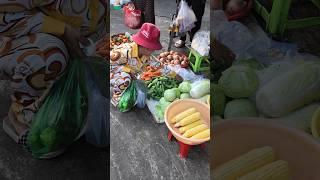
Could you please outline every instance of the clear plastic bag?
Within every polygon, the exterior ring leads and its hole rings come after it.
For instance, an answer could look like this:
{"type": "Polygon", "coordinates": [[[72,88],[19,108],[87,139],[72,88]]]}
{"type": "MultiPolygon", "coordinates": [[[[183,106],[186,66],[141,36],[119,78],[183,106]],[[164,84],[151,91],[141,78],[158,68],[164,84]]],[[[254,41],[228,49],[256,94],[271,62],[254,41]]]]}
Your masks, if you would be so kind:
{"type": "Polygon", "coordinates": [[[86,66],[86,72],[88,95],[88,103],[89,105],[88,110],[86,130],[86,134],[85,134],[87,142],[96,146],[101,147],[106,147],[108,143],[109,127],[108,128],[109,113],[108,109],[110,104],[107,98],[104,97],[101,93],[96,83],[96,80],[93,73],[92,73],[91,69],[86,66]]]}
{"type": "Polygon", "coordinates": [[[146,104],[147,94],[147,88],[145,86],[144,82],[143,82],[139,80],[137,80],[136,83],[137,96],[136,105],[138,108],[145,108],[146,104]]]}
{"type": "Polygon", "coordinates": [[[192,41],[191,47],[195,50],[202,56],[207,56],[209,55],[210,47],[210,32],[208,31],[201,31],[196,33],[192,41]]]}
{"type": "Polygon", "coordinates": [[[197,19],[192,9],[190,8],[185,0],[182,0],[180,4],[180,8],[176,19],[176,22],[179,26],[179,32],[181,33],[190,31],[194,26],[195,28],[195,24],[194,24],[197,20],[197,19]]]}

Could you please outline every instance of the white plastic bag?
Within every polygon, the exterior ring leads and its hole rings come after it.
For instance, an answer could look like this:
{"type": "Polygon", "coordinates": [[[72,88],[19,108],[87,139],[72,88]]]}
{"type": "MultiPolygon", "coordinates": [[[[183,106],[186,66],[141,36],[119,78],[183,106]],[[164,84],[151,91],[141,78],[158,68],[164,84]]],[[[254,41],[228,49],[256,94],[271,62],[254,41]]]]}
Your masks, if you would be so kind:
{"type": "Polygon", "coordinates": [[[196,33],[192,41],[191,47],[195,50],[202,56],[207,56],[209,55],[210,47],[210,32],[208,31],[201,31],[196,33]]]}
{"type": "Polygon", "coordinates": [[[190,8],[185,0],[182,0],[180,4],[180,8],[176,19],[176,22],[179,26],[179,32],[181,33],[190,31],[194,26],[195,28],[195,24],[194,24],[197,20],[195,15],[192,9],[190,8]]]}
{"type": "Polygon", "coordinates": [[[130,0],[120,0],[120,4],[123,5],[127,4],[128,3],[132,1],[130,0]]]}
{"type": "Polygon", "coordinates": [[[109,108],[110,103],[109,102],[101,93],[96,83],[96,80],[90,68],[86,67],[86,78],[88,93],[88,105],[89,103],[87,118],[86,132],[85,132],[87,142],[96,146],[101,147],[106,147],[109,142],[108,141],[109,130],[108,123],[109,108]]]}

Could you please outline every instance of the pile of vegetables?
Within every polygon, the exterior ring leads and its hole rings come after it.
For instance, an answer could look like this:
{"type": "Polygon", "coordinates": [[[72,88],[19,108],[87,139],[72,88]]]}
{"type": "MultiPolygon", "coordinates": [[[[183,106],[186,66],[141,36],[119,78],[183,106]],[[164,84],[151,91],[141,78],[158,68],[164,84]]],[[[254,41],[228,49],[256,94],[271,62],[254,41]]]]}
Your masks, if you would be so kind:
{"type": "Polygon", "coordinates": [[[187,68],[189,65],[189,60],[187,56],[183,54],[177,52],[171,51],[169,52],[164,52],[160,54],[157,58],[162,64],[169,65],[178,65],[182,67],[183,68],[187,68]]]}
{"type": "Polygon", "coordinates": [[[150,97],[156,100],[160,100],[160,98],[164,96],[164,92],[168,89],[174,88],[178,86],[178,83],[176,79],[175,78],[167,77],[158,77],[154,78],[152,80],[146,81],[146,83],[148,90],[148,97],[150,97]]]}
{"type": "Polygon", "coordinates": [[[146,81],[152,80],[153,78],[161,76],[162,72],[161,74],[161,69],[160,67],[148,66],[146,67],[146,71],[145,71],[141,74],[140,79],[146,81]]]}
{"type": "Polygon", "coordinates": [[[208,80],[202,80],[197,82],[192,84],[192,83],[188,81],[184,81],[179,84],[178,88],[174,88],[168,89],[164,91],[164,95],[161,98],[158,105],[156,107],[156,114],[158,118],[163,119],[163,116],[166,109],[171,103],[179,99],[196,99],[204,103],[208,103],[208,100],[210,96],[210,81],[208,80]]]}
{"type": "Polygon", "coordinates": [[[300,129],[311,134],[312,118],[320,106],[320,62],[290,62],[273,64],[268,67],[259,63],[253,59],[237,61],[229,68],[224,71],[217,83],[212,84],[213,104],[214,114],[227,119],[238,117],[259,117],[270,118],[276,120],[282,124],[300,129]]]}
{"type": "Polygon", "coordinates": [[[111,37],[110,42],[110,47],[113,48],[114,46],[118,46],[125,43],[131,42],[133,42],[129,40],[131,39],[124,34],[126,33],[119,33],[121,34],[114,35],[111,37]]]}

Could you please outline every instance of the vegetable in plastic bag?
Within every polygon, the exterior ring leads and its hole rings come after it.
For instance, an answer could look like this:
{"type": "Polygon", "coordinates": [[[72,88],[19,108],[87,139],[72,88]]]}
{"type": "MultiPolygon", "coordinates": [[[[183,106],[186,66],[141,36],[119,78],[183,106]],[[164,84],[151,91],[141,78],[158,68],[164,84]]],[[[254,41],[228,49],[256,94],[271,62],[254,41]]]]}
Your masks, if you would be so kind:
{"type": "Polygon", "coordinates": [[[198,99],[210,93],[210,81],[208,80],[202,80],[198,82],[195,82],[192,86],[191,91],[190,89],[190,94],[192,98],[198,99]]]}
{"type": "Polygon", "coordinates": [[[222,76],[219,81],[219,84],[224,90],[225,95],[232,98],[245,98],[249,97],[255,93],[259,85],[259,81],[257,76],[253,69],[250,68],[246,66],[242,66],[238,65],[236,66],[232,66],[228,69],[222,73],[222,76]]]}
{"type": "Polygon", "coordinates": [[[218,115],[222,116],[224,113],[224,111],[226,103],[226,98],[224,94],[223,88],[221,87],[217,84],[211,84],[212,96],[213,101],[212,102],[213,109],[214,115],[218,115]]]}
{"type": "Polygon", "coordinates": [[[318,103],[314,103],[297,110],[283,117],[277,118],[274,119],[279,121],[279,123],[280,123],[286,126],[287,126],[299,129],[311,134],[311,128],[310,128],[313,115],[315,112],[320,106],[320,104],[318,103]]]}
{"type": "Polygon", "coordinates": [[[185,0],[182,0],[180,4],[180,8],[176,19],[176,22],[179,26],[179,32],[182,33],[190,31],[194,26],[195,28],[195,23],[197,20],[197,19],[192,9],[190,8],[185,0]]]}
{"type": "Polygon", "coordinates": [[[307,62],[302,64],[275,78],[265,85],[257,92],[256,97],[256,101],[257,107],[261,113],[267,116],[272,117],[280,117],[285,115],[293,111],[320,99],[320,63],[307,62]]]}
{"type": "Polygon", "coordinates": [[[136,102],[137,97],[136,88],[136,83],[137,82],[133,81],[123,94],[120,99],[118,106],[118,108],[120,112],[124,112],[128,111],[134,107],[136,102]]]}
{"type": "Polygon", "coordinates": [[[228,102],[225,108],[224,118],[229,118],[246,117],[256,117],[258,116],[256,108],[252,102],[247,99],[238,99],[228,102]]]}
{"type": "Polygon", "coordinates": [[[88,96],[84,74],[84,66],[82,61],[76,59],[72,61],[64,75],[54,84],[39,110],[34,117],[27,140],[27,144],[31,151],[33,156],[37,158],[43,157],[49,153],[55,152],[64,149],[73,143],[75,139],[79,136],[85,125],[88,108],[88,96]]]}

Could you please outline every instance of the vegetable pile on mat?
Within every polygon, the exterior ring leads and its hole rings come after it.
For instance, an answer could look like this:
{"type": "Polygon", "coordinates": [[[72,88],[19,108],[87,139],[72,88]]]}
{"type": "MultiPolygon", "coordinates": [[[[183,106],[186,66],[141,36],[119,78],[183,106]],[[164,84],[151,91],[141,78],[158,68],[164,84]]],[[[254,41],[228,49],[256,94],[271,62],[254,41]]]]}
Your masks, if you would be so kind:
{"type": "Polygon", "coordinates": [[[319,124],[313,121],[320,121],[320,119],[312,118],[315,116],[316,110],[320,108],[320,62],[304,61],[280,62],[267,66],[260,63],[254,59],[235,61],[234,64],[223,72],[219,80],[215,83],[211,84],[212,90],[214,114],[219,119],[226,119],[242,117],[264,117],[264,120],[273,119],[288,126],[297,128],[309,133],[316,134],[320,129],[316,130],[316,125],[311,124],[319,124]],[[313,128],[313,132],[310,130],[313,128]]]}
{"type": "Polygon", "coordinates": [[[200,101],[209,105],[210,91],[210,81],[205,79],[206,80],[200,80],[193,83],[192,83],[188,81],[184,81],[179,84],[173,88],[165,90],[162,97],[160,98],[159,102],[156,106],[156,116],[161,119],[163,119],[166,108],[173,102],[179,99],[196,99],[200,101]]]}

